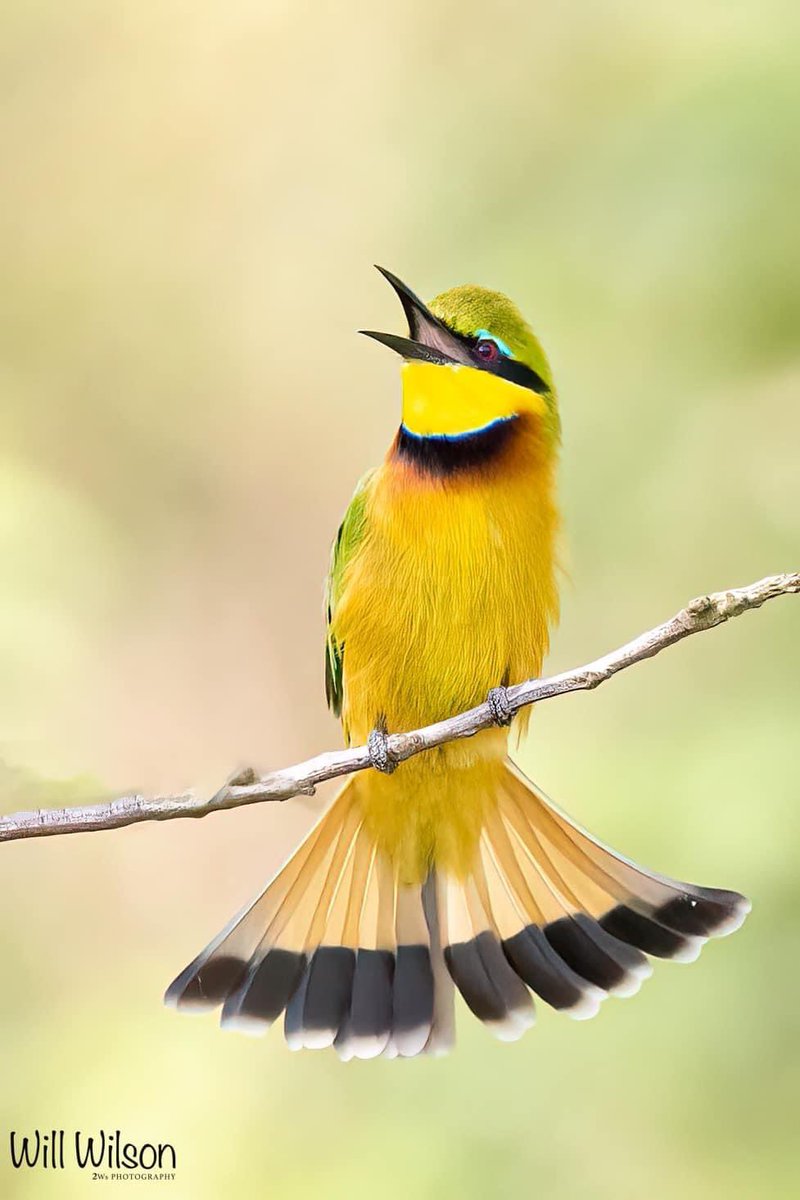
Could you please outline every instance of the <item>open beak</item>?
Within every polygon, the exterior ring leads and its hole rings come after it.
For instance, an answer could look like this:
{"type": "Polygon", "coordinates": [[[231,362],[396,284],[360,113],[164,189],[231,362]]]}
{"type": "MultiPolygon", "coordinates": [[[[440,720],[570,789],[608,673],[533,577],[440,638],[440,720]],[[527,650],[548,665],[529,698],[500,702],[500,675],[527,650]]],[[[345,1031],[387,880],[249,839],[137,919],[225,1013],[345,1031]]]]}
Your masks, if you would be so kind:
{"type": "Polygon", "coordinates": [[[407,285],[385,268],[376,266],[380,272],[392,286],[400,299],[409,325],[409,337],[404,337],[394,334],[365,330],[358,331],[394,350],[407,360],[418,360],[442,365],[471,364],[467,348],[447,326],[435,316],[407,285]]]}

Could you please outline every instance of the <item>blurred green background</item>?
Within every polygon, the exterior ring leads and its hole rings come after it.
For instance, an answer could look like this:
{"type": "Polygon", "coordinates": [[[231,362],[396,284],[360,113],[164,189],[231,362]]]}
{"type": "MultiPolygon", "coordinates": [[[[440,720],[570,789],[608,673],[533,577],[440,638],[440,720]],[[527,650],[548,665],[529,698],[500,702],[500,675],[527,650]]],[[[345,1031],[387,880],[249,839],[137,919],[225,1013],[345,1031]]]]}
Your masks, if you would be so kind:
{"type": "MultiPolygon", "coordinates": [[[[331,537],[358,475],[382,455],[398,420],[397,362],[354,330],[402,327],[397,301],[370,265],[381,261],[426,296],[461,281],[508,291],[530,317],[554,361],[564,416],[562,491],[567,539],[563,618],[548,665],[557,671],[595,656],[666,617],[692,596],[798,566],[800,77],[798,5],[760,0],[731,3],[362,3],[6,0],[1,20],[0,405],[0,804],[4,811],[138,789],[215,788],[236,765],[278,766],[339,743],[322,696],[321,584],[331,537]]],[[[122,1128],[128,1138],[175,1143],[179,1175],[163,1194],[194,1200],[327,1197],[782,1198],[796,1191],[800,1024],[797,748],[798,609],[785,601],[679,647],[595,692],[542,705],[519,760],[547,791],[605,840],[669,875],[746,891],[755,907],[741,934],[710,946],[692,969],[663,963],[635,1002],[609,1001],[596,1021],[580,1026],[542,1010],[537,1028],[516,1046],[501,1045],[463,1016],[457,1052],[447,1060],[340,1064],[333,1054],[290,1056],[277,1030],[256,1043],[162,1009],[161,989],[262,883],[325,799],[247,809],[207,819],[2,847],[2,1196],[77,1198],[94,1187],[85,1173],[10,1170],[7,1130],[122,1128]]]]}

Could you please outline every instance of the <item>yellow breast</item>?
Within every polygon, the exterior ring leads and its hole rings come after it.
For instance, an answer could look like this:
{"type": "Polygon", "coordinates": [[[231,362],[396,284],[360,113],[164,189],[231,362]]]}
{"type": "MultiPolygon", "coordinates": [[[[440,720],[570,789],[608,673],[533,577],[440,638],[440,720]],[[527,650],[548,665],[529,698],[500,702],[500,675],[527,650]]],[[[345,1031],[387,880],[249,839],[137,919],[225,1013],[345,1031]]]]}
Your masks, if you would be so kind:
{"type": "Polygon", "coordinates": [[[382,714],[391,729],[406,729],[443,718],[483,700],[488,689],[504,681],[516,682],[538,672],[548,644],[548,628],[558,611],[553,559],[557,516],[553,493],[554,462],[535,424],[519,430],[515,444],[496,467],[441,479],[422,473],[390,456],[375,477],[367,507],[365,539],[346,574],[335,621],[335,635],[345,646],[344,721],[352,739],[363,740],[382,714]]]}

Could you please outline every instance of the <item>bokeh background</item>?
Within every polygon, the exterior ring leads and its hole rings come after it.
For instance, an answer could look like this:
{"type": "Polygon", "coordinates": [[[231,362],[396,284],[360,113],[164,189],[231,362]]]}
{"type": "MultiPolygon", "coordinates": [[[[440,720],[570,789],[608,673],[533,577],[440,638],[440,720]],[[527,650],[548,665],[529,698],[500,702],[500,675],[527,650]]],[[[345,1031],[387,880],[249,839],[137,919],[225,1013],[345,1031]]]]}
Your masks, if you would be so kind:
{"type": "MultiPolygon", "coordinates": [[[[3,812],[138,790],[217,787],[235,765],[279,766],[339,743],[323,701],[321,591],[330,539],[357,477],[381,456],[398,420],[397,362],[354,330],[401,327],[399,305],[370,264],[384,262],[426,296],[459,282],[483,282],[514,295],[549,349],[561,389],[567,580],[551,669],[575,665],[654,625],[694,595],[798,567],[800,78],[798,5],[767,0],[723,4],[395,2],[7,0],[1,17],[0,564],[0,806],[3,812]]],[[[277,1030],[255,1044],[161,1008],[162,987],[263,882],[329,795],[187,821],[2,847],[0,1169],[3,1197],[80,1197],[95,1187],[84,1172],[11,1171],[8,1130],[121,1128],[130,1140],[169,1140],[178,1148],[178,1180],[158,1186],[175,1199],[335,1197],[774,1198],[795,1194],[800,1077],[798,712],[799,612],[789,599],[628,672],[599,692],[542,705],[520,763],[602,838],[664,873],[749,893],[755,911],[735,939],[710,945],[693,968],[662,964],[635,1002],[609,1001],[596,1021],[577,1026],[546,1011],[522,1044],[498,1045],[462,1013],[458,1051],[447,1060],[340,1064],[333,1054],[290,1056],[277,1030]]]]}

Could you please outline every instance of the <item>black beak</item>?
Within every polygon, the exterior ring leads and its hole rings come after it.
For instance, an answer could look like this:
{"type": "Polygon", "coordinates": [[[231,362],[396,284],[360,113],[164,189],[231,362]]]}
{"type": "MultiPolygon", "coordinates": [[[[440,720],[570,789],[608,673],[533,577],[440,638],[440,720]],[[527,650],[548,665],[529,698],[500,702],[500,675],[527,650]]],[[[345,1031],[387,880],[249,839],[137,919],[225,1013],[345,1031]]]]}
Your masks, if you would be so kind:
{"type": "Polygon", "coordinates": [[[400,299],[409,325],[409,337],[366,330],[358,331],[394,350],[407,360],[420,360],[442,365],[451,365],[455,363],[472,364],[466,345],[440,320],[435,316],[407,285],[385,268],[376,267],[392,286],[400,299]]]}

